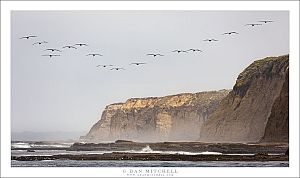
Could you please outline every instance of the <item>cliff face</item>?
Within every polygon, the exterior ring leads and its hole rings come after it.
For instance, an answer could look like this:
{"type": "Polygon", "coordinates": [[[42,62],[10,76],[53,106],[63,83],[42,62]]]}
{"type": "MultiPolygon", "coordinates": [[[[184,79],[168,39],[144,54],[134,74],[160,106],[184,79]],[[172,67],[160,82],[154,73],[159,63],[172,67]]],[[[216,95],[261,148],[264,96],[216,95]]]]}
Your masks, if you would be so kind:
{"type": "Polygon", "coordinates": [[[269,141],[279,141],[288,140],[288,65],[289,56],[287,56],[271,57],[256,61],[244,70],[239,76],[231,92],[221,101],[220,105],[215,112],[211,114],[207,121],[203,124],[200,135],[200,140],[207,142],[256,142],[262,139],[269,141]]]}
{"type": "Polygon", "coordinates": [[[276,99],[272,108],[270,116],[269,116],[264,135],[261,141],[262,142],[288,142],[289,140],[289,74],[287,69],[287,71],[286,78],[279,96],[276,99]]]}
{"type": "Polygon", "coordinates": [[[140,141],[196,141],[199,137],[201,127],[210,114],[219,106],[219,102],[230,92],[227,90],[219,90],[221,91],[203,92],[192,94],[184,94],[162,97],[142,98],[130,99],[123,103],[108,105],[102,114],[101,118],[91,129],[84,139],[86,141],[94,142],[107,141],[114,141],[119,139],[140,141]]]}

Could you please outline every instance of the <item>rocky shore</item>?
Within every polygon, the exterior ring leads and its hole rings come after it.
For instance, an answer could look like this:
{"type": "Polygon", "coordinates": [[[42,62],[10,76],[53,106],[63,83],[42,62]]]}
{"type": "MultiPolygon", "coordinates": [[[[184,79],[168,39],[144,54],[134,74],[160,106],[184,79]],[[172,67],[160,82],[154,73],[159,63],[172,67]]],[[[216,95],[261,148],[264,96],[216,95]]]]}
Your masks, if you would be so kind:
{"type": "Polygon", "coordinates": [[[236,143],[214,143],[192,142],[169,142],[147,143],[135,142],[120,140],[112,143],[97,143],[99,144],[91,143],[76,143],[71,146],[68,150],[77,151],[116,151],[137,150],[141,150],[148,146],[154,151],[174,151],[197,152],[219,152],[225,154],[255,154],[259,153],[280,154],[284,154],[288,148],[288,143],[254,143],[250,144],[236,143]]]}
{"type": "MultiPolygon", "coordinates": [[[[76,143],[68,148],[48,148],[53,150],[58,149],[64,149],[67,151],[108,151],[112,153],[96,154],[65,154],[49,155],[45,156],[41,155],[23,156],[12,156],[11,160],[26,161],[53,160],[120,160],[167,161],[288,161],[288,154],[286,154],[288,149],[288,143],[254,143],[250,144],[232,143],[214,143],[192,142],[171,142],[149,143],[142,143],[123,140],[119,140],[112,143],[100,143],[96,144],[92,143],[76,143]],[[217,152],[221,154],[210,154],[208,152],[217,152]],[[191,154],[182,154],[182,152],[193,153],[191,154]],[[208,154],[202,154],[200,153],[207,152],[208,154]],[[171,152],[179,152],[177,153],[169,153],[171,152]],[[142,150],[148,148],[146,151],[142,150]]],[[[47,149],[45,148],[30,148],[32,150],[47,149]]],[[[22,151],[22,148],[18,149],[22,151]]]]}
{"type": "Polygon", "coordinates": [[[70,154],[66,155],[41,156],[12,156],[11,159],[21,161],[30,161],[53,160],[57,160],[61,159],[63,160],[67,159],[72,160],[128,160],[151,161],[288,161],[288,155],[270,155],[266,154],[244,155],[194,155],[172,154],[168,154],[146,153],[126,153],[118,152],[120,153],[113,152],[115,153],[93,154],[71,155],[70,154]]]}

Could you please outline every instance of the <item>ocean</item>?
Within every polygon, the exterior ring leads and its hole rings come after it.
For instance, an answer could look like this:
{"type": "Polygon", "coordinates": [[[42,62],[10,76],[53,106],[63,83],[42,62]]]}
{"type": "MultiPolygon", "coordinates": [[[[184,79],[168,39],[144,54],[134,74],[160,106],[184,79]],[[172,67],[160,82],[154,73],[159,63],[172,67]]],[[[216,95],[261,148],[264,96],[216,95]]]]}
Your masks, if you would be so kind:
{"type": "MultiPolygon", "coordinates": [[[[111,160],[107,161],[99,160],[53,160],[31,161],[23,161],[11,160],[11,166],[14,167],[289,167],[289,161],[268,161],[264,162],[230,161],[145,161],[123,160],[111,160]]],[[[64,143],[42,142],[13,142],[11,146],[11,156],[40,156],[66,154],[76,155],[85,154],[97,154],[112,153],[108,151],[69,151],[61,149],[70,147],[73,143],[64,143]],[[26,149],[29,148],[42,148],[45,150],[35,150],[35,152],[28,152],[26,149]],[[52,150],[58,148],[61,150],[52,150]]],[[[216,152],[202,152],[198,153],[192,152],[176,152],[172,151],[168,152],[164,151],[153,151],[150,147],[146,147],[141,150],[128,150],[124,152],[133,153],[149,153],[172,154],[185,154],[189,155],[204,154],[223,154],[216,152]]]]}

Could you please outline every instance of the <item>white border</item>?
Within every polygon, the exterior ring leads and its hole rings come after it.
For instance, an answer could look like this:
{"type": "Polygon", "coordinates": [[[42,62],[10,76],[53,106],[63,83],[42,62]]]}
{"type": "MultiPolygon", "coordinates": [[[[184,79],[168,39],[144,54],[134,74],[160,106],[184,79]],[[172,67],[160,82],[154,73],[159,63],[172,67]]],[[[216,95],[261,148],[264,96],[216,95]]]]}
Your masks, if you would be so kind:
{"type": "Polygon", "coordinates": [[[179,1],[171,2],[172,1],[152,2],[146,1],[142,2],[130,1],[126,2],[122,1],[104,2],[72,2],[62,1],[44,2],[22,1],[6,2],[1,1],[1,95],[1,176],[10,177],[24,177],[28,176],[33,177],[53,176],[88,177],[116,177],[125,176],[122,172],[123,168],[10,168],[10,85],[10,11],[13,10],[289,10],[290,12],[290,97],[290,156],[290,168],[177,168],[178,174],[174,175],[178,177],[186,176],[191,177],[198,177],[202,176],[209,177],[227,176],[234,177],[248,176],[288,177],[299,176],[299,50],[299,2],[287,2],[281,1],[273,2],[267,1],[243,2],[223,1],[203,2],[191,1],[183,2],[179,1]]]}

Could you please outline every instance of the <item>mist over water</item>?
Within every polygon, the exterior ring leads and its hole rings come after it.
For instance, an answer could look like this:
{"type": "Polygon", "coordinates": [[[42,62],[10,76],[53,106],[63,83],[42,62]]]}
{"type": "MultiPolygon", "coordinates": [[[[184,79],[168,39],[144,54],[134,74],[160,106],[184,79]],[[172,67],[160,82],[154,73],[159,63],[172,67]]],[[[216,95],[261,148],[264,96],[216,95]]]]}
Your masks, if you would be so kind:
{"type": "Polygon", "coordinates": [[[28,132],[12,132],[11,140],[14,141],[58,141],[63,142],[61,141],[77,142],[80,137],[81,136],[86,134],[86,132],[32,132],[26,131],[28,132]]]}
{"type": "Polygon", "coordinates": [[[284,11],[11,11],[11,63],[12,113],[11,124],[13,132],[33,131],[40,132],[71,131],[77,130],[86,132],[99,120],[100,116],[106,105],[113,103],[123,102],[130,98],[157,96],[163,96],[181,93],[228,89],[232,87],[239,73],[247,66],[255,60],[268,56],[275,56],[289,53],[289,11],[284,11]],[[62,50],[61,56],[51,59],[42,55],[48,54],[45,48],[57,48],[62,50]],[[124,71],[103,70],[95,66],[100,64],[111,64],[126,68],[124,71]],[[197,48],[202,49],[203,53],[176,54],[171,51],[177,49],[184,49],[197,48]],[[272,20],[276,22],[254,28],[243,25],[253,23],[265,19],[272,20]],[[74,50],[61,49],[65,45],[71,45],[77,43],[86,43],[90,46],[74,50]],[[165,57],[155,58],[145,55],[149,53],[163,53],[165,57]],[[103,57],[91,58],[85,55],[96,52],[103,54],[103,57]],[[128,64],[132,62],[144,62],[148,65],[136,67],[128,64]],[[238,31],[238,35],[230,36],[220,35],[228,31],[238,31]],[[26,35],[37,35],[37,39],[18,39],[26,35]],[[44,40],[49,42],[40,46],[31,45],[35,42],[44,40]],[[208,38],[216,38],[220,41],[212,43],[202,41],[208,38]]]}

